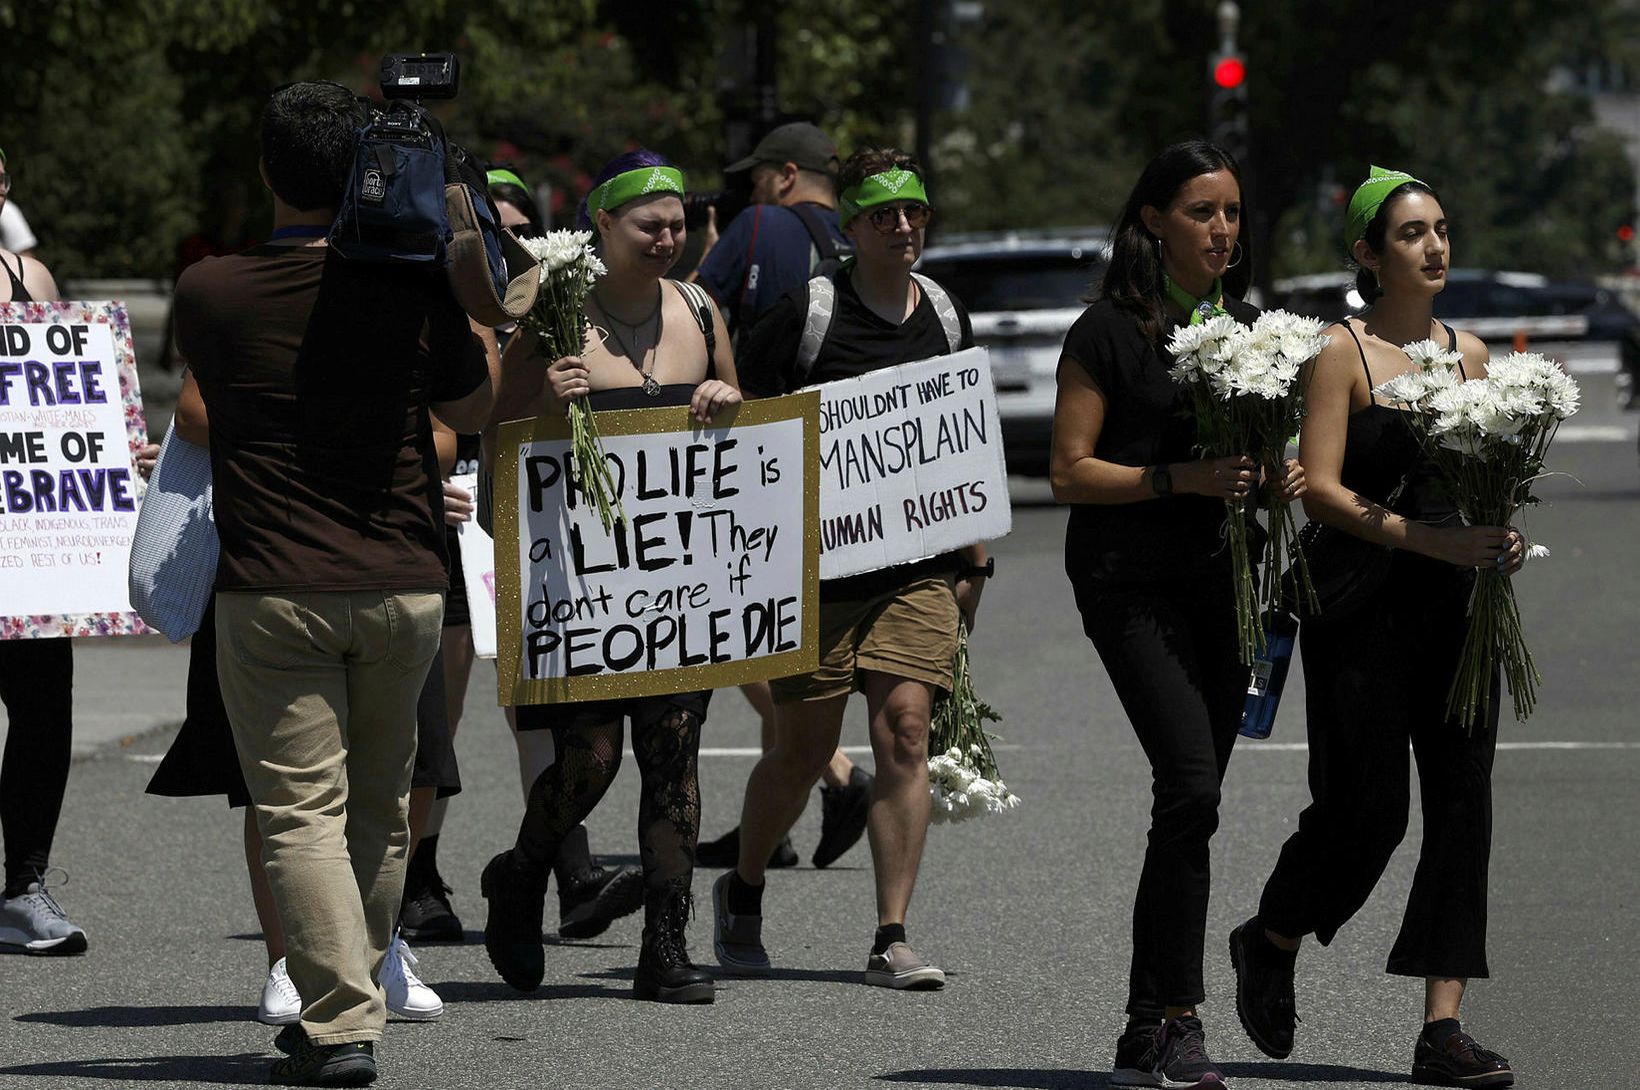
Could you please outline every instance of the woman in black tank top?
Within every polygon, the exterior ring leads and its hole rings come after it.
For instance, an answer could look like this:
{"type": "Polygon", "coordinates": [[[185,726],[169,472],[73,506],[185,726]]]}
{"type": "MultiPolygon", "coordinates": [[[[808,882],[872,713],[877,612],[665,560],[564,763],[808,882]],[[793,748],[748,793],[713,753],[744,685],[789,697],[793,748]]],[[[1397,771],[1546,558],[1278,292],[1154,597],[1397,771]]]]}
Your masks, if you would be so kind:
{"type": "Polygon", "coordinates": [[[1488,976],[1485,948],[1492,769],[1498,706],[1496,676],[1489,720],[1470,733],[1446,715],[1446,693],[1459,660],[1474,569],[1491,565],[1511,574],[1520,567],[1524,543],[1507,527],[1464,527],[1449,499],[1439,493],[1408,420],[1372,390],[1413,364],[1400,346],[1426,338],[1462,354],[1465,378],[1484,376],[1488,352],[1477,338],[1434,321],[1432,299],[1444,286],[1449,257],[1446,215],[1434,193],[1419,181],[1376,170],[1351,203],[1353,247],[1363,295],[1376,303],[1362,318],[1341,322],[1310,373],[1300,455],[1308,471],[1307,516],[1396,551],[1380,589],[1352,613],[1304,619],[1301,630],[1312,798],[1264,888],[1257,915],[1232,932],[1229,942],[1238,980],[1238,1014],[1256,1046],[1276,1059],[1291,1052],[1294,1031],[1293,966],[1300,939],[1310,933],[1325,945],[1367,900],[1406,830],[1410,803],[1408,748],[1417,759],[1424,825],[1420,859],[1387,972],[1426,979],[1426,1024],[1414,1047],[1414,1079],[1443,1085],[1504,1086],[1513,1082],[1508,1063],[1460,1031],[1459,1006],[1467,979],[1488,976]]]}
{"type": "MultiPolygon", "coordinates": [[[[621,759],[624,721],[632,721],[632,746],[642,778],[638,833],[645,884],[645,927],[633,989],[638,997],[670,1002],[712,1002],[713,979],[690,962],[684,942],[700,813],[696,757],[710,691],[517,708],[518,730],[551,729],[558,758],[532,785],[514,848],[493,858],[483,872],[482,891],[490,904],[484,939],[491,961],[509,985],[532,991],[544,977],[541,929],[547,876],[565,838],[584,820],[611,785],[621,759]]],[[[716,307],[702,291],[663,278],[684,247],[684,216],[679,190],[649,186],[642,195],[582,215],[601,237],[606,272],[588,299],[589,326],[581,353],[549,362],[539,357],[537,335],[522,329],[506,346],[494,420],[561,412],[571,399],[586,397],[594,410],[685,404],[702,423],[741,400],[726,331],[716,307]]],[[[621,191],[621,178],[641,169],[660,179],[669,162],[642,149],[612,160],[594,182],[593,195],[621,191]]]]}

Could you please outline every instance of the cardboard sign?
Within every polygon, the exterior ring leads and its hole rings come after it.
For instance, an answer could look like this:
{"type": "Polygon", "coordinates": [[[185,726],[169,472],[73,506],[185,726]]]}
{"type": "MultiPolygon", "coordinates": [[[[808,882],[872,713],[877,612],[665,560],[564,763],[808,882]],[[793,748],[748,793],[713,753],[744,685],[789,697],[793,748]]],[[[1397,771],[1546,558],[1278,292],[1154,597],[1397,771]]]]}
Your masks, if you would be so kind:
{"type": "Polygon", "coordinates": [[[598,413],[597,422],[627,520],[606,531],[581,489],[572,460],[568,421],[558,416],[506,423],[500,429],[495,502],[499,699],[505,705],[635,697],[710,689],[812,670],[817,664],[818,616],[817,513],[818,394],[810,393],[738,406],[704,429],[681,407],[598,413]]]}
{"type": "MultiPolygon", "coordinates": [[[[471,636],[476,657],[494,660],[497,653],[495,553],[493,540],[473,518],[459,525],[457,532],[464,582],[470,617],[471,636]]],[[[476,497],[478,492],[476,473],[452,475],[451,482],[476,497]]]]}
{"type": "Polygon", "coordinates": [[[0,604],[0,638],[137,634],[148,630],[131,610],[126,583],[129,552],[143,486],[133,456],[147,441],[128,319],[120,302],[54,302],[0,303],[0,604]]]}
{"type": "Polygon", "coordinates": [[[936,556],[955,549],[1004,537],[1012,527],[1002,438],[987,350],[976,348],[817,386],[820,396],[821,578],[833,579],[936,556]]]}

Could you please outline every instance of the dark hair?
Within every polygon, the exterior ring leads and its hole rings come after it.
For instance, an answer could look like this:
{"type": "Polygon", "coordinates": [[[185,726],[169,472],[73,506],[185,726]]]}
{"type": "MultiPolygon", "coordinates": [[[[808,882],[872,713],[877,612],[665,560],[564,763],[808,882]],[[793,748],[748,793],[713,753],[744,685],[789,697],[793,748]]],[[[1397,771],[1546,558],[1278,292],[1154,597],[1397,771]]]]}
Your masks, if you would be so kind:
{"type": "MultiPolygon", "coordinates": [[[[1403,183],[1391,190],[1368,223],[1363,234],[1363,239],[1375,254],[1381,254],[1385,245],[1388,225],[1388,214],[1393,204],[1403,197],[1415,193],[1424,193],[1438,200],[1438,196],[1431,187],[1421,181],[1414,180],[1403,183]]],[[[1383,295],[1382,289],[1375,274],[1357,262],[1352,252],[1346,256],[1348,264],[1356,269],[1356,290],[1366,304],[1370,305],[1383,295]]]]}
{"type": "Polygon", "coordinates": [[[868,177],[896,169],[907,170],[923,181],[923,169],[910,154],[894,147],[868,146],[855,151],[840,166],[837,181],[838,192],[841,192],[858,185],[868,177]]]}
{"type": "Polygon", "coordinates": [[[261,151],[271,189],[280,200],[301,212],[338,207],[353,166],[358,128],[365,122],[366,110],[349,90],[333,82],[296,82],[272,93],[261,114],[261,151]]]}
{"type": "MultiPolygon", "coordinates": [[[[617,156],[606,163],[593,179],[588,191],[621,174],[646,167],[674,167],[675,163],[658,153],[645,148],[639,148],[617,156]]],[[[583,230],[592,229],[594,225],[584,197],[579,204],[577,214],[577,227],[583,230]]]]}
{"type": "Polygon", "coordinates": [[[1242,257],[1222,278],[1226,294],[1240,298],[1250,284],[1253,252],[1245,188],[1239,165],[1228,151],[1202,139],[1179,142],[1167,147],[1147,164],[1127,199],[1112,235],[1110,259],[1096,297],[1106,298],[1134,316],[1146,338],[1159,341],[1164,325],[1163,270],[1155,239],[1142,222],[1141,209],[1148,206],[1162,210],[1170,206],[1182,188],[1195,177],[1228,169],[1242,190],[1242,212],[1237,239],[1242,257]]]}
{"type": "MultiPolygon", "coordinates": [[[[536,201],[527,189],[510,182],[493,182],[488,184],[488,193],[494,202],[505,202],[513,206],[524,215],[530,227],[538,233],[545,230],[545,225],[536,201]]],[[[510,164],[491,164],[490,169],[504,169],[512,171],[510,164]]]]}

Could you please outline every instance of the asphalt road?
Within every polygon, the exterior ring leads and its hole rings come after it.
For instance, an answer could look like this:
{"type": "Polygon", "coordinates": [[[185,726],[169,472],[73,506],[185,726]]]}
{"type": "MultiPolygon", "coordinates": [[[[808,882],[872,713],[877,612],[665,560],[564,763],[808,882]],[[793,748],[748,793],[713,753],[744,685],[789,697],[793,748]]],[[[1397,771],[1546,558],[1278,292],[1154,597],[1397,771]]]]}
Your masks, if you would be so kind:
{"type": "MultiPolygon", "coordinates": [[[[974,643],[980,691],[1005,714],[1003,770],[1026,804],[1009,816],[933,830],[909,934],[951,974],[944,993],[899,995],[857,984],[874,926],[869,861],[862,846],[831,869],[775,872],[767,896],[766,938],[780,970],[772,981],[721,981],[714,1007],[674,1008],[629,999],[640,922],[626,919],[595,942],[550,945],[546,986],[524,997],[497,980],[482,951],[478,869],[510,840],[521,807],[516,774],[486,665],[479,665],[458,744],[467,790],[454,800],[440,853],[469,931],[467,944],[423,949],[421,970],[449,1005],[439,1024],[393,1024],[379,1053],[385,1087],[962,1087],[1097,1088],[1106,1086],[1124,991],[1129,909],[1143,844],[1149,789],[1146,766],[1067,595],[1059,561],[1064,514],[1047,503],[1043,484],[1023,481],[974,643]]],[[[1546,505],[1530,514],[1529,531],[1555,551],[1517,583],[1544,683],[1538,713],[1526,724],[1505,721],[1496,769],[1489,981],[1475,982],[1466,1008],[1468,1028],[1514,1061],[1522,1087],[1626,1085],[1632,1012],[1640,1004],[1639,735],[1634,728],[1635,622],[1640,613],[1640,466],[1631,440],[1563,443],[1546,505]]],[[[91,936],[91,952],[74,960],[0,958],[0,1089],[240,1084],[264,1081],[273,1033],[251,1020],[265,966],[243,873],[239,816],[216,799],[168,800],[141,794],[181,709],[184,650],[153,643],[112,643],[82,653],[77,698],[82,719],[100,732],[74,770],[54,858],[72,876],[60,899],[91,936]]],[[[1267,1062],[1244,1038],[1234,1016],[1224,934],[1252,910],[1262,881],[1306,800],[1301,679],[1296,668],[1273,739],[1239,746],[1225,788],[1207,958],[1209,1045],[1238,1088],[1402,1085],[1421,1014],[1421,985],[1382,974],[1415,862],[1419,815],[1373,899],[1330,948],[1309,947],[1299,960],[1300,1040],[1289,1062],[1267,1062]]],[[[714,703],[702,766],[706,835],[735,821],[756,723],[735,693],[714,703]]],[[[596,848],[632,859],[637,779],[629,764],[591,823],[596,848]]],[[[710,962],[709,871],[698,874],[693,950],[710,962]]],[[[1632,421],[1596,396],[1582,421],[1632,434],[1632,421]]],[[[805,857],[817,838],[817,806],[796,832],[805,857]]],[[[846,740],[864,743],[862,715],[853,715],[846,740]]]]}

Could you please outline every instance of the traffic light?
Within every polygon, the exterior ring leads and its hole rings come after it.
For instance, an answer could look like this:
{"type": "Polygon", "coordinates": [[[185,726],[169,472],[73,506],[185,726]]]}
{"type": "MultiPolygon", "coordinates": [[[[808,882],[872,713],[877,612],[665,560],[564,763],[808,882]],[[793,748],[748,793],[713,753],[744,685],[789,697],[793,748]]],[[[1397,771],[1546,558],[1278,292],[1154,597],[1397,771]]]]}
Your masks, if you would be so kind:
{"type": "Polygon", "coordinates": [[[1242,164],[1246,166],[1250,149],[1250,133],[1247,112],[1246,62],[1244,56],[1235,51],[1221,51],[1209,59],[1210,90],[1209,95],[1209,131],[1212,141],[1227,150],[1242,164]]]}

